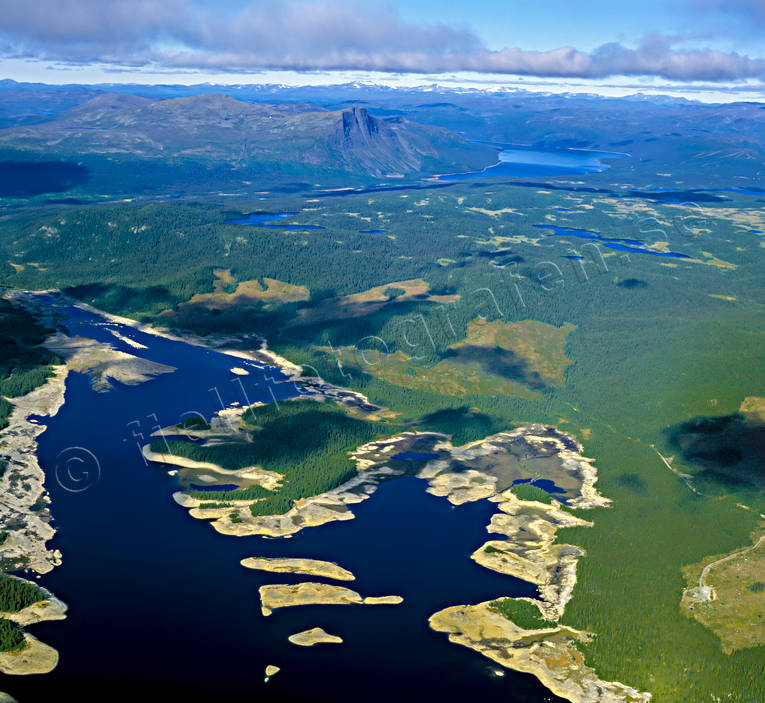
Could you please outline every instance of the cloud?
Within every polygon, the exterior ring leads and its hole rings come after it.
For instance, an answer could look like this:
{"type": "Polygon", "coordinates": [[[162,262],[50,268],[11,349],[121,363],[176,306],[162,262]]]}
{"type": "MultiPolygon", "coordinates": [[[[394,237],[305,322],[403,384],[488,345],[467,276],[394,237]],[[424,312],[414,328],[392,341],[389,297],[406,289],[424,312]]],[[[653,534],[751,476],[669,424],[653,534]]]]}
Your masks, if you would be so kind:
{"type": "MultiPolygon", "coordinates": [[[[425,73],[469,71],[543,77],[600,78],[611,76],[653,76],[682,81],[729,81],[765,75],[765,60],[707,49],[677,50],[678,39],[657,35],[646,37],[636,49],[612,42],[587,53],[567,46],[546,51],[529,51],[519,47],[489,51],[472,31],[437,23],[422,25],[404,21],[391,6],[342,0],[263,0],[244,6],[204,4],[198,0],[59,0],[0,0],[0,51],[6,56],[27,57],[71,63],[100,63],[121,66],[153,65],[162,68],[243,72],[267,69],[314,70],[350,70],[425,73]]],[[[715,0],[694,0],[712,5],[715,0]]]]}
{"type": "Polygon", "coordinates": [[[100,60],[108,62],[132,61],[137,53],[151,51],[151,47],[194,20],[188,0],[163,0],[157,3],[150,0],[36,0],[32,2],[21,0],[0,0],[0,35],[5,54],[27,57],[49,58],[72,62],[100,60]]]}

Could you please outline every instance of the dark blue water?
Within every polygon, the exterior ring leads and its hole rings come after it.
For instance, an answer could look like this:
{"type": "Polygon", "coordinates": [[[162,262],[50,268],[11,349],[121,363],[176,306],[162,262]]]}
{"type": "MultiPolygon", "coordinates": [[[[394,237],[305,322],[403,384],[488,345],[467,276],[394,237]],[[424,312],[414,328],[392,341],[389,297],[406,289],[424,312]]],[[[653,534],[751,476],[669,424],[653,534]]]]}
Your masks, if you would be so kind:
{"type": "Polygon", "coordinates": [[[613,250],[646,254],[659,257],[687,259],[692,257],[685,254],[673,252],[659,252],[647,248],[645,242],[627,238],[617,238],[607,237],[595,232],[582,229],[543,224],[536,224],[535,228],[550,230],[553,236],[570,236],[582,239],[594,240],[613,250]]]}
{"type": "Polygon", "coordinates": [[[271,224],[275,222],[280,222],[288,217],[296,217],[300,213],[290,212],[291,213],[263,214],[250,214],[246,218],[226,220],[226,224],[235,224],[268,229],[273,229],[293,231],[302,230],[324,230],[324,227],[316,225],[290,224],[271,224]]]}
{"type": "Polygon", "coordinates": [[[384,230],[376,229],[372,229],[374,230],[361,230],[360,232],[361,234],[380,235],[384,234],[384,230]]]}
{"type": "Polygon", "coordinates": [[[483,178],[507,178],[569,175],[602,172],[609,166],[601,161],[606,158],[620,158],[626,155],[582,150],[543,150],[515,147],[509,147],[502,150],[499,154],[497,163],[480,171],[441,175],[437,179],[450,182],[483,178]]]}
{"type": "MultiPolygon", "coordinates": [[[[102,701],[131,696],[136,700],[216,701],[229,694],[265,701],[420,701],[425,694],[446,701],[464,701],[466,697],[512,701],[556,700],[531,676],[509,672],[498,678],[493,663],[429,630],[426,618],[436,610],[453,604],[477,602],[504,595],[534,595],[531,585],[476,566],[468,555],[488,538],[485,528],[496,506],[484,500],[455,508],[424,491],[426,483],[410,477],[383,483],[372,498],[354,508],[357,519],[306,530],[289,540],[226,537],[191,517],[170,499],[178,484],[159,465],[146,465],[137,450],[157,425],[170,425],[191,411],[209,417],[220,405],[246,393],[249,401],[285,398],[301,390],[293,384],[279,383],[280,373],[213,352],[119,327],[119,331],[150,347],[140,355],[177,366],[179,370],[134,387],[121,386],[105,394],[92,391],[89,377],[74,373],[67,380],[66,403],[39,438],[40,461],[47,474],[58,531],[52,543],[63,552],[63,564],[40,581],[70,605],[68,620],[31,627],[30,631],[59,650],[61,659],[56,671],[46,676],[2,677],[0,687],[24,702],[59,700],[67,694],[81,701],[102,701]],[[240,567],[241,558],[258,555],[311,557],[338,561],[358,576],[350,586],[365,595],[401,594],[406,600],[402,606],[323,606],[287,609],[265,618],[260,614],[257,587],[263,583],[296,582],[300,577],[260,573],[240,567]],[[58,454],[71,446],[87,449],[100,462],[100,479],[84,491],[70,492],[53,478],[58,454]],[[288,643],[286,636],[316,625],[345,638],[345,645],[302,649],[288,643]],[[283,669],[269,684],[262,683],[265,665],[274,663],[283,669]],[[252,376],[232,378],[231,365],[247,366],[252,376]]],[[[75,310],[73,330],[120,344],[91,315],[75,310]]]]}

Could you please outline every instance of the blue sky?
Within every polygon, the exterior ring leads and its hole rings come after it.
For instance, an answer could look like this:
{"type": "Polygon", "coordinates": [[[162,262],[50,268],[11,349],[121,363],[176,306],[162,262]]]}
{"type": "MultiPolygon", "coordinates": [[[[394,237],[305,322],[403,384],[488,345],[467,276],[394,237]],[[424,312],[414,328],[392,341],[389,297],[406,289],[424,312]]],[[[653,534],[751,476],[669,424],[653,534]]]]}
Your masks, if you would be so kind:
{"type": "Polygon", "coordinates": [[[633,42],[645,35],[654,33],[674,35],[698,36],[688,45],[707,46],[727,51],[736,50],[754,55],[762,51],[765,37],[765,0],[707,2],[690,0],[588,0],[584,2],[573,0],[482,0],[475,2],[444,0],[396,0],[395,5],[403,17],[415,22],[428,22],[436,18],[449,24],[470,27],[481,36],[490,48],[500,49],[511,44],[539,50],[569,44],[588,51],[611,41],[633,42]],[[752,17],[759,17],[759,22],[752,22],[752,17]]]}
{"type": "Polygon", "coordinates": [[[550,0],[387,0],[32,0],[0,0],[0,77],[51,82],[259,82],[287,76],[290,82],[339,82],[353,77],[394,84],[436,81],[558,87],[581,86],[606,90],[672,87],[698,93],[760,92],[765,78],[765,0],[641,0],[637,2],[550,0]]]}
{"type": "Polygon", "coordinates": [[[531,49],[546,49],[571,43],[581,49],[591,49],[609,41],[633,39],[642,34],[660,31],[674,33],[681,23],[678,12],[669,11],[667,2],[628,3],[598,0],[583,3],[561,0],[509,0],[505,2],[494,0],[473,3],[463,2],[440,2],[436,0],[420,0],[416,2],[395,2],[402,16],[413,21],[425,22],[435,17],[447,23],[472,27],[486,42],[490,48],[499,49],[509,45],[516,45],[531,49]]]}

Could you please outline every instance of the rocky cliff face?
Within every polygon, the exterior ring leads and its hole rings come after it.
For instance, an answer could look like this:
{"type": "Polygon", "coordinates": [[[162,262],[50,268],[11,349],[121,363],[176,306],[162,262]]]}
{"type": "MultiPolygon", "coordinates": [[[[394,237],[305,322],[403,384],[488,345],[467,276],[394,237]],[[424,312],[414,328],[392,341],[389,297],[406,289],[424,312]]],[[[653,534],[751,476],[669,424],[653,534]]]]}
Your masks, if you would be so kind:
{"type": "Polygon", "coordinates": [[[348,144],[352,143],[355,138],[361,138],[367,140],[371,139],[380,132],[381,121],[374,118],[363,108],[354,108],[350,110],[346,110],[341,113],[342,117],[343,137],[348,144]]]}

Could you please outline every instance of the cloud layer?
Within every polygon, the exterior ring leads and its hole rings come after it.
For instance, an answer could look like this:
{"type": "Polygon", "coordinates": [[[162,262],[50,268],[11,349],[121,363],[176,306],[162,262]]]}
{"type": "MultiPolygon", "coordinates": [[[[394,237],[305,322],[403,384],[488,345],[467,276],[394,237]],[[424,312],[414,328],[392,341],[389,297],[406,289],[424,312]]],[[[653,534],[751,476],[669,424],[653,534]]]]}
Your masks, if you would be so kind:
{"type": "MultiPolygon", "coordinates": [[[[680,50],[677,39],[658,35],[646,37],[636,49],[616,43],[606,44],[589,53],[565,46],[547,51],[531,51],[520,48],[487,49],[473,32],[440,24],[418,25],[402,20],[390,6],[334,0],[261,0],[229,11],[193,0],[0,0],[0,54],[6,57],[23,57],[72,63],[102,63],[124,66],[152,65],[166,68],[245,72],[266,69],[321,70],[359,70],[425,73],[470,71],[544,77],[604,78],[610,76],[655,76],[678,81],[728,81],[765,76],[765,60],[708,49],[680,50]]],[[[759,7],[759,0],[740,0],[742,10],[759,7]]],[[[696,0],[712,7],[716,0],[696,0]]]]}

